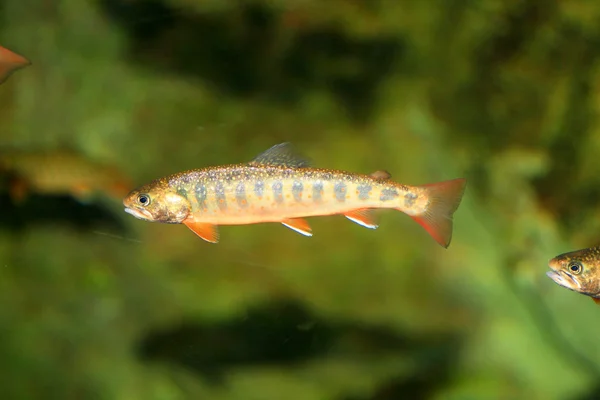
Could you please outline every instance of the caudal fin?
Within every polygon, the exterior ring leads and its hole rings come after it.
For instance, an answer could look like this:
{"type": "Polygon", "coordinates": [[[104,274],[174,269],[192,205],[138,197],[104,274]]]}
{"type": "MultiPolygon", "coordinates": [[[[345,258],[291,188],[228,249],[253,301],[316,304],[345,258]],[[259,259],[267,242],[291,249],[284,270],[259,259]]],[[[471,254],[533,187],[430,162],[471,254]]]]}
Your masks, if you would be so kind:
{"type": "Polygon", "coordinates": [[[419,187],[424,189],[429,201],[426,211],[420,215],[410,216],[417,222],[444,248],[448,248],[452,238],[453,222],[453,215],[460,203],[466,186],[466,179],[461,178],[453,180],[437,183],[423,185],[419,187]]]}
{"type": "Polygon", "coordinates": [[[0,47],[0,84],[7,80],[12,73],[31,64],[29,60],[24,57],[9,50],[1,46],[0,47]]]}

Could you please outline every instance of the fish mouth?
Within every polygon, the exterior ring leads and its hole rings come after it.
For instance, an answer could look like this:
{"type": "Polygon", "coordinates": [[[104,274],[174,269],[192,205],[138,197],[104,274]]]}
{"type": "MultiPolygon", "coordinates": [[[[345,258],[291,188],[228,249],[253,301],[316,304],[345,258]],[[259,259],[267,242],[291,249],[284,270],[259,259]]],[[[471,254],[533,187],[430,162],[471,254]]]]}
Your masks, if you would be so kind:
{"type": "Polygon", "coordinates": [[[152,220],[153,218],[151,214],[146,210],[136,209],[127,207],[123,210],[127,213],[133,216],[138,219],[145,220],[152,220]]]}
{"type": "Polygon", "coordinates": [[[570,274],[564,271],[549,271],[545,274],[550,278],[557,284],[568,289],[576,291],[581,291],[581,284],[570,274]]]}

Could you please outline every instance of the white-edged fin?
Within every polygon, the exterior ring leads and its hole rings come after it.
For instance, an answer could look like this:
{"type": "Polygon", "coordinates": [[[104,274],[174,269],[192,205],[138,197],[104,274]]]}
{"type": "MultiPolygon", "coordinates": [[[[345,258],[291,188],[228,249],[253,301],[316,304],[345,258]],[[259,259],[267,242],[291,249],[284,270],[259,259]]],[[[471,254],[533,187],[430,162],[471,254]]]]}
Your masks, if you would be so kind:
{"type": "Polygon", "coordinates": [[[359,209],[350,212],[344,213],[344,216],[353,222],[367,228],[372,229],[377,229],[378,225],[375,220],[372,211],[368,209],[359,209]]]}
{"type": "Polygon", "coordinates": [[[271,165],[284,166],[290,168],[302,168],[309,167],[310,163],[307,159],[295,152],[292,145],[289,142],[285,142],[274,146],[262,153],[249,162],[250,165],[271,165]]]}
{"type": "Polygon", "coordinates": [[[312,230],[310,226],[307,221],[301,218],[295,218],[291,219],[286,219],[281,221],[282,224],[287,227],[303,235],[308,237],[312,236],[312,230]]]}
{"type": "Polygon", "coordinates": [[[211,224],[196,222],[192,220],[186,220],[182,222],[193,232],[201,238],[206,241],[212,243],[218,243],[219,239],[219,232],[217,226],[211,224]]]}

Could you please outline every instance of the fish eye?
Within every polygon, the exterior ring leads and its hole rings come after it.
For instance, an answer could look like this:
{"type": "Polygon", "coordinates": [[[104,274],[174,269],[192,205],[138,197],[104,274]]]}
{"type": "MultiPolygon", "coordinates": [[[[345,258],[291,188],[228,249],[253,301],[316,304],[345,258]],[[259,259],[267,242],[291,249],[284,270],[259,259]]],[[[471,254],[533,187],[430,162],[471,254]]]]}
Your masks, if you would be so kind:
{"type": "Polygon", "coordinates": [[[137,198],[138,203],[142,205],[142,206],[146,206],[150,204],[151,200],[149,195],[145,194],[139,194],[137,198]]]}
{"type": "Polygon", "coordinates": [[[582,264],[579,262],[578,262],[574,261],[576,262],[571,262],[568,264],[568,268],[571,273],[575,274],[579,274],[582,272],[583,268],[582,264]]]}

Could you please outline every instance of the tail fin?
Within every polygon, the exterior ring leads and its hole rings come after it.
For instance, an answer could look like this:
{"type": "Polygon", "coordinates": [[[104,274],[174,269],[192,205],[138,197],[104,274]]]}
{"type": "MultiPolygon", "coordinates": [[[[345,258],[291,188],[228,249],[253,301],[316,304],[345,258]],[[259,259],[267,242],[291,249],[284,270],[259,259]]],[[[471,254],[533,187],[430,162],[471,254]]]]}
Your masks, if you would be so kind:
{"type": "Polygon", "coordinates": [[[429,203],[425,212],[419,215],[411,216],[418,223],[444,248],[448,248],[452,238],[453,222],[453,215],[460,203],[466,186],[466,179],[461,178],[453,180],[419,186],[425,191],[429,199],[429,203]]]}
{"type": "Polygon", "coordinates": [[[7,80],[10,75],[17,70],[25,67],[31,64],[29,60],[24,57],[9,50],[1,46],[0,47],[0,84],[7,80]]]}

